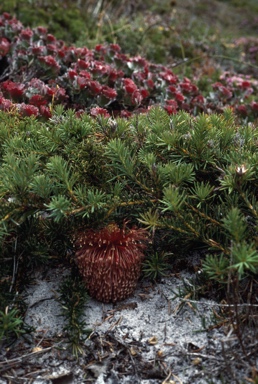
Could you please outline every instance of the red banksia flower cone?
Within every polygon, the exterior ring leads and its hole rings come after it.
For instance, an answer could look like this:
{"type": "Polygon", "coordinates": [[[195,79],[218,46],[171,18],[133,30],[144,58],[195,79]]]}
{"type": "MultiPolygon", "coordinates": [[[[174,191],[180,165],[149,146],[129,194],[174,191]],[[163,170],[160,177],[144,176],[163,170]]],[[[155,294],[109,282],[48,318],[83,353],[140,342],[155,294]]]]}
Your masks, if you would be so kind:
{"type": "Polygon", "coordinates": [[[116,224],[112,224],[98,231],[88,230],[80,232],[75,242],[76,253],[75,254],[77,264],[84,279],[87,288],[91,297],[103,302],[116,302],[127,298],[134,290],[140,275],[141,265],[144,256],[143,251],[147,245],[148,234],[146,230],[133,228],[134,229],[119,228],[116,224]]]}

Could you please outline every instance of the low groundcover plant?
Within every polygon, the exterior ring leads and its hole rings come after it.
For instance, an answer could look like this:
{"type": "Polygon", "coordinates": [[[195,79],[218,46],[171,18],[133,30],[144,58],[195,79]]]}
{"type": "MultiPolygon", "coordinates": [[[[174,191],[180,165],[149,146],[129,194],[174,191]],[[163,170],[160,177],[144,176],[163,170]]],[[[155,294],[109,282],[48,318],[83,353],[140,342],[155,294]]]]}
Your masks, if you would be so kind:
{"type": "Polygon", "coordinates": [[[203,96],[195,83],[186,77],[180,78],[169,67],[151,63],[141,56],[131,57],[123,53],[118,44],[97,44],[93,50],[83,47],[67,46],[62,40],[58,40],[43,27],[26,28],[15,18],[5,12],[0,18],[0,108],[6,111],[17,110],[23,117],[32,115],[47,119],[51,117],[53,106],[59,104],[77,111],[78,115],[87,112],[93,115],[116,116],[129,117],[132,113],[147,112],[151,106],[159,104],[171,115],[180,110],[185,110],[195,115],[200,112],[222,112],[225,107],[230,105],[240,116],[251,120],[257,117],[258,112],[257,93],[257,82],[247,76],[238,76],[238,80],[234,81],[231,73],[227,78],[213,84],[209,93],[203,96]]]}

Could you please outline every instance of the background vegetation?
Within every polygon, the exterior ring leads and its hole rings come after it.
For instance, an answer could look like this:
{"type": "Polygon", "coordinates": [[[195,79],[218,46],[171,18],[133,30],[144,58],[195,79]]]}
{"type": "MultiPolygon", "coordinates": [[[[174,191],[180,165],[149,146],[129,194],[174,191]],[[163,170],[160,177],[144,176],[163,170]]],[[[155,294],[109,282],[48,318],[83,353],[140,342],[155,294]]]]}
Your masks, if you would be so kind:
{"type": "MultiPolygon", "coordinates": [[[[183,0],[179,2],[171,0],[154,1],[106,0],[83,0],[79,1],[43,0],[26,0],[16,1],[2,0],[0,7],[0,12],[9,12],[17,17],[25,26],[36,27],[40,25],[46,26],[58,39],[63,39],[67,43],[74,43],[79,46],[86,46],[91,49],[97,44],[106,42],[119,44],[124,52],[133,55],[140,54],[153,61],[166,64],[180,60],[201,57],[202,63],[197,61],[200,70],[204,70],[207,64],[203,59],[213,55],[224,55],[242,59],[243,50],[238,48],[236,41],[239,37],[257,37],[257,2],[253,0],[244,1],[238,0],[218,1],[194,0],[183,0]]],[[[234,65],[234,61],[227,64],[234,65]]],[[[222,58],[218,62],[223,63],[222,58]]]]}

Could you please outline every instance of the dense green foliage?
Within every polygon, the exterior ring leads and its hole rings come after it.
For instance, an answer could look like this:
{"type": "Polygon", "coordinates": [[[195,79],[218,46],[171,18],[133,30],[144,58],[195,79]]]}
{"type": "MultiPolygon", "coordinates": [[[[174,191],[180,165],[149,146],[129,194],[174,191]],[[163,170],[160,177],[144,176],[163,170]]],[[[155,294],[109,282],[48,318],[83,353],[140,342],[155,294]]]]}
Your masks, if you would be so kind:
{"type": "Polygon", "coordinates": [[[257,131],[253,125],[236,125],[230,109],[222,115],[201,115],[195,118],[182,111],[171,118],[163,109],[153,108],[147,115],[138,115],[128,120],[120,119],[114,120],[101,117],[94,119],[86,115],[76,119],[73,111],[64,112],[59,107],[52,120],[44,124],[32,118],[21,119],[6,113],[1,113],[1,156],[0,185],[2,218],[1,225],[2,257],[14,257],[14,242],[16,251],[26,255],[26,267],[31,268],[37,263],[46,261],[50,254],[66,254],[71,247],[70,242],[74,232],[81,226],[92,227],[113,221],[120,222],[126,219],[133,223],[139,223],[151,231],[152,235],[161,230],[166,241],[159,245],[159,251],[166,251],[167,244],[172,244],[175,249],[183,243],[190,247],[203,245],[210,253],[203,266],[210,277],[221,282],[227,282],[229,269],[233,276],[242,279],[245,275],[256,273],[258,264],[257,241],[257,150],[257,131]],[[53,228],[55,223],[62,227],[61,236],[53,228]],[[62,241],[63,247],[57,247],[62,241]]]}

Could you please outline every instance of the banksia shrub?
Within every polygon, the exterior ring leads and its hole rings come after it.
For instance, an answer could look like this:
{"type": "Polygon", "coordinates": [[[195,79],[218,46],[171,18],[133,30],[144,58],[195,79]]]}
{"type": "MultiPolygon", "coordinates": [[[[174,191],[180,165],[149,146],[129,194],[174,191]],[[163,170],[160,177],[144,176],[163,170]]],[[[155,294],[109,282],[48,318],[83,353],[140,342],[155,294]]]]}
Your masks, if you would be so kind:
{"type": "Polygon", "coordinates": [[[91,297],[103,302],[116,302],[124,299],[131,295],[135,288],[141,271],[141,266],[144,256],[143,252],[147,244],[148,234],[146,230],[137,228],[129,229],[124,226],[120,228],[115,224],[111,224],[99,231],[89,230],[80,233],[75,241],[75,245],[76,251],[75,255],[77,264],[84,279],[87,288],[91,297]]]}

